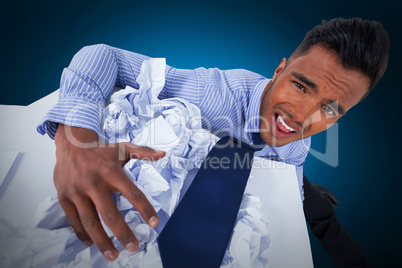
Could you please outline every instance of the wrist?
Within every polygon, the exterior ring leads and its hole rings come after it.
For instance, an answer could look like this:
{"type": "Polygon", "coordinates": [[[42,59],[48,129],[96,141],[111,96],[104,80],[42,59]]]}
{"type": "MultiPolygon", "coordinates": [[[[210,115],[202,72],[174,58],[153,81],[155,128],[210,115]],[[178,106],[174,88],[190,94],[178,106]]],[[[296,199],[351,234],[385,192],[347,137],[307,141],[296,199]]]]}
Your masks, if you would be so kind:
{"type": "Polygon", "coordinates": [[[79,147],[86,147],[90,146],[97,145],[99,141],[99,137],[95,131],[85,128],[70,126],[59,123],[56,133],[54,138],[56,146],[62,145],[67,143],[75,145],[79,147]]]}

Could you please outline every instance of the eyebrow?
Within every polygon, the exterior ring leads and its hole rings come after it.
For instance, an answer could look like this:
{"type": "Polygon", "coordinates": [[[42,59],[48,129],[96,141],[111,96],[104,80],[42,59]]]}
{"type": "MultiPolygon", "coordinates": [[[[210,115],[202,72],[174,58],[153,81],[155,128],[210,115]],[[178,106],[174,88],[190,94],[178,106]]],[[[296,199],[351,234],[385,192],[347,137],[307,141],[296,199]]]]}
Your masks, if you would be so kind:
{"type": "Polygon", "coordinates": [[[317,85],[305,76],[302,74],[295,72],[291,72],[291,73],[294,77],[298,79],[302,82],[304,83],[311,88],[316,92],[317,92],[317,85]]]}
{"type": "MultiPolygon", "coordinates": [[[[292,75],[299,80],[308,86],[316,92],[318,91],[317,85],[305,76],[302,74],[295,72],[291,72],[292,75]]],[[[338,102],[334,101],[335,100],[326,99],[327,102],[332,106],[342,115],[346,114],[345,113],[345,110],[343,106],[339,105],[338,102]]]]}

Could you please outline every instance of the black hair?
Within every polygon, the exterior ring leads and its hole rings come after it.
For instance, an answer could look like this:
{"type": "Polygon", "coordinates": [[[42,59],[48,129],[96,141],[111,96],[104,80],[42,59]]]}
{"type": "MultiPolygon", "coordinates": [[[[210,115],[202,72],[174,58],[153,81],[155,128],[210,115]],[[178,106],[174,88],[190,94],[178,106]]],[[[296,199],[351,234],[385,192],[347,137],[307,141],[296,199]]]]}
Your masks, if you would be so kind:
{"type": "Polygon", "coordinates": [[[322,20],[322,25],[318,25],[308,32],[299,46],[293,53],[289,60],[306,54],[312,46],[318,45],[336,52],[339,56],[340,62],[344,68],[358,71],[370,78],[370,86],[368,92],[375,86],[382,76],[387,68],[390,43],[389,37],[387,33],[384,29],[381,23],[375,21],[363,20],[359,18],[346,19],[342,18],[336,18],[329,21],[322,20]]]}

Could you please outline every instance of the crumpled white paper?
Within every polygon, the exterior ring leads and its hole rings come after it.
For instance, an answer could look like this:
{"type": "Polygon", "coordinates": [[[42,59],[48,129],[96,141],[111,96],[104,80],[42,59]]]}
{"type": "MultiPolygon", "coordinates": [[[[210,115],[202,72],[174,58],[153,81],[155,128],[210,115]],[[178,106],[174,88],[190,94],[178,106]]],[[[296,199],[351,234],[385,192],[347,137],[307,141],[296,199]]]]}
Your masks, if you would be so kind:
{"type": "MultiPolygon", "coordinates": [[[[144,193],[160,217],[160,225],[153,230],[144,222],[139,213],[124,196],[114,193],[114,199],[125,220],[136,236],[140,243],[139,249],[134,253],[128,252],[114,236],[107,226],[103,225],[119,252],[119,257],[113,262],[107,262],[95,246],[87,248],[78,239],[68,224],[64,213],[56,198],[47,198],[39,207],[35,217],[37,228],[25,229],[16,229],[4,222],[0,222],[1,233],[0,242],[1,248],[8,248],[8,252],[0,252],[0,267],[7,267],[162,267],[156,238],[178,205],[183,184],[188,177],[189,171],[199,168],[205,158],[216,142],[217,138],[201,128],[201,111],[194,105],[185,100],[177,98],[162,100],[157,98],[165,83],[165,59],[151,59],[144,62],[137,80],[140,86],[138,90],[128,86],[112,95],[110,104],[105,108],[102,135],[106,142],[129,142],[167,151],[164,158],[154,162],[135,159],[131,159],[124,167],[126,174],[144,193]]],[[[262,206],[259,198],[246,193],[243,198],[231,240],[224,257],[221,267],[266,267],[268,262],[267,253],[270,243],[268,232],[268,223],[262,211],[262,206]]]]}

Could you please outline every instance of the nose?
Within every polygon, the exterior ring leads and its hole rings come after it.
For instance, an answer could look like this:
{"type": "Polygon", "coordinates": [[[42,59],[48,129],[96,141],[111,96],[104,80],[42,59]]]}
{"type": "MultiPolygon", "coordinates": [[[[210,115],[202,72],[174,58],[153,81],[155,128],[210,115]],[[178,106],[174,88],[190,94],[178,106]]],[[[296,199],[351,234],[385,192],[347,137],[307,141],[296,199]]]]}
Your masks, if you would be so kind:
{"type": "Polygon", "coordinates": [[[292,113],[295,123],[301,126],[303,130],[307,128],[313,124],[314,123],[321,121],[321,114],[316,102],[312,99],[308,100],[304,99],[301,100],[296,102],[291,106],[290,111],[292,113]]]}

